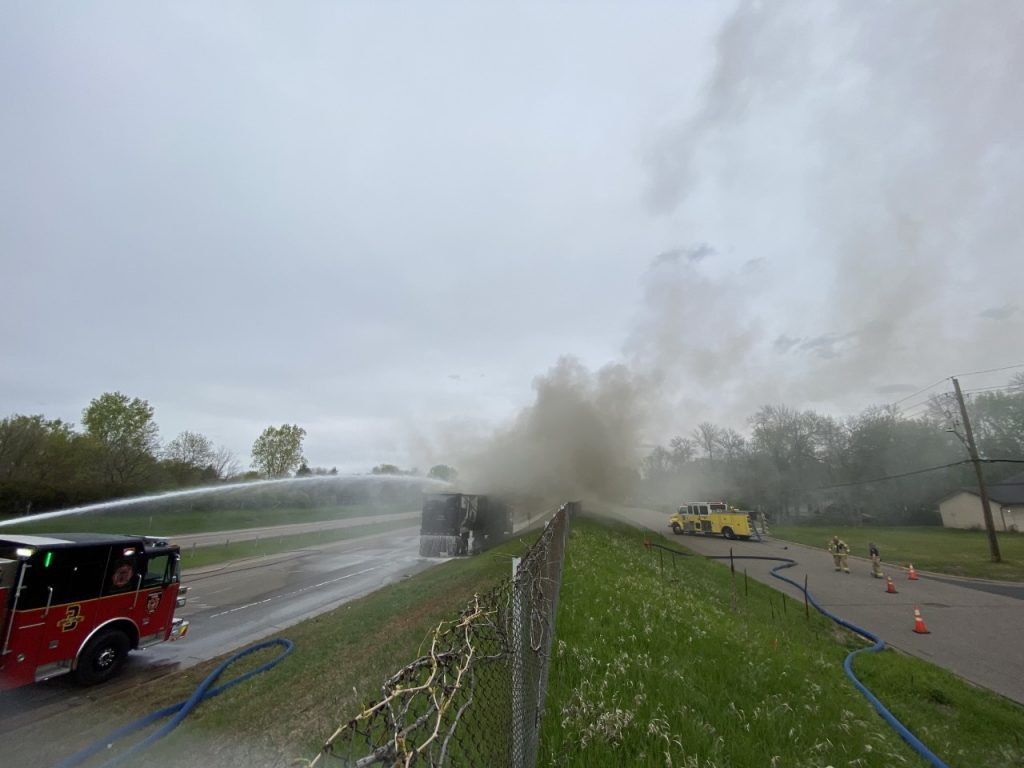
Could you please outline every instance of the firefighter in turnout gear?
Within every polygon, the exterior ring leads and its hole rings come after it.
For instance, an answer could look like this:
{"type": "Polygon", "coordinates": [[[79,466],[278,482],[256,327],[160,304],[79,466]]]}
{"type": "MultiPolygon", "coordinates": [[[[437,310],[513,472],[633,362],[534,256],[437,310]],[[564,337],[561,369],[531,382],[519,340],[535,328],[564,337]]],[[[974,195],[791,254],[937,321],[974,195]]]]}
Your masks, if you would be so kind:
{"type": "Polygon", "coordinates": [[[828,547],[829,552],[833,555],[835,571],[841,570],[845,573],[849,573],[848,562],[849,549],[847,544],[841,540],[838,536],[833,536],[828,547]]]}
{"type": "Polygon", "coordinates": [[[873,542],[869,542],[869,555],[872,565],[872,576],[876,578],[883,578],[884,576],[881,568],[880,555],[879,549],[873,542]]]}

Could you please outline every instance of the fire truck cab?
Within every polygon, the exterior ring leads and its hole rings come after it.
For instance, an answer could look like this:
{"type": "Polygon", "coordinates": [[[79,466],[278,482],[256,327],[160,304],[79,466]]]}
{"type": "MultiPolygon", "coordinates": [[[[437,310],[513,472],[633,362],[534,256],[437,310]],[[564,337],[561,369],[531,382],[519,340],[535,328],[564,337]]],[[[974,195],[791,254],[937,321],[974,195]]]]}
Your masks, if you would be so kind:
{"type": "Polygon", "coordinates": [[[13,688],[72,672],[78,682],[88,685],[102,682],[115,675],[129,651],[185,636],[189,622],[174,617],[176,607],[184,606],[187,589],[180,587],[180,547],[152,537],[75,533],[38,535],[8,534],[0,539],[0,690],[13,688]]]}

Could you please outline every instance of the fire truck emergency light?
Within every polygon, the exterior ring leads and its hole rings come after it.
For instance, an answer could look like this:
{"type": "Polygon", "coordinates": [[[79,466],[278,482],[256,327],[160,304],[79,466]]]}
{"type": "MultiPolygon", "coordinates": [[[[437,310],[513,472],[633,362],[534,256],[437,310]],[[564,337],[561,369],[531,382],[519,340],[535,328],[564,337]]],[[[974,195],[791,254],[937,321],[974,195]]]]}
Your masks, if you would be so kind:
{"type": "Polygon", "coordinates": [[[49,567],[51,563],[52,559],[53,553],[52,551],[46,553],[44,563],[44,567],[49,567]]]}

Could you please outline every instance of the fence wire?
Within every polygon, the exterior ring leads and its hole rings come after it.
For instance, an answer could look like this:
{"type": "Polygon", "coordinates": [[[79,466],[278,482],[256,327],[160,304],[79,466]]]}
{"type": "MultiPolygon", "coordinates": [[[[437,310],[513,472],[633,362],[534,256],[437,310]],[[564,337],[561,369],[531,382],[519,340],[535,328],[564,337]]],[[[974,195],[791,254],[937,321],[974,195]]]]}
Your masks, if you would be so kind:
{"type": "Polygon", "coordinates": [[[525,768],[535,767],[569,518],[578,511],[578,501],[562,505],[521,560],[514,575],[486,594],[474,596],[458,618],[440,623],[427,639],[425,652],[387,679],[381,687],[381,697],[334,732],[308,766],[342,766],[356,768],[371,766],[467,766],[525,768]]]}

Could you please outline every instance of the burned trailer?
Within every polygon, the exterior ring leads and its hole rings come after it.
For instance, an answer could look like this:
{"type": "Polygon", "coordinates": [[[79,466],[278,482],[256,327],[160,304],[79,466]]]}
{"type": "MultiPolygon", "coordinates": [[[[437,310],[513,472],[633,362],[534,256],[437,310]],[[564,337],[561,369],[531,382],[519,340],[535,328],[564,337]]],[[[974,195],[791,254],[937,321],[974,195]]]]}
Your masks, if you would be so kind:
{"type": "Polygon", "coordinates": [[[458,493],[425,494],[423,503],[419,554],[425,557],[448,557],[479,553],[503,541],[512,535],[511,511],[508,505],[495,498],[482,495],[458,493]]]}

